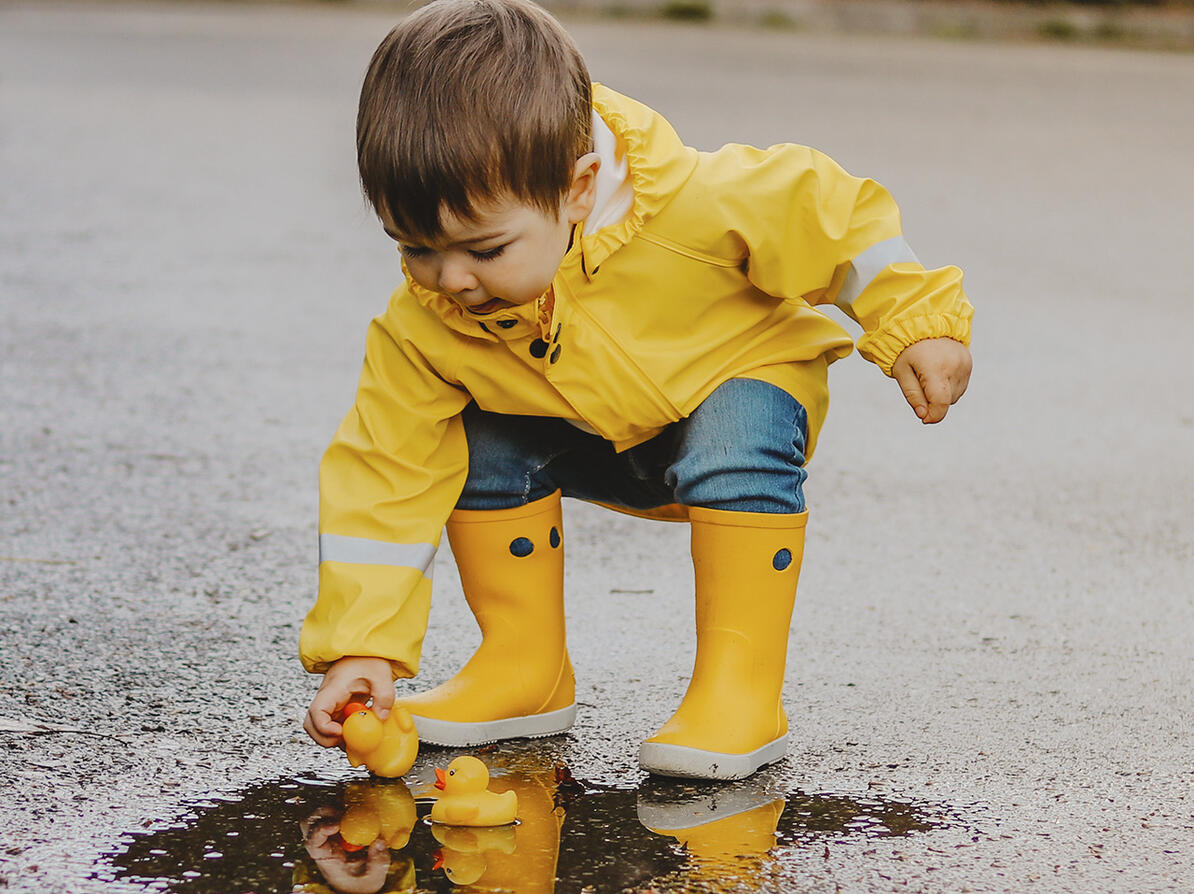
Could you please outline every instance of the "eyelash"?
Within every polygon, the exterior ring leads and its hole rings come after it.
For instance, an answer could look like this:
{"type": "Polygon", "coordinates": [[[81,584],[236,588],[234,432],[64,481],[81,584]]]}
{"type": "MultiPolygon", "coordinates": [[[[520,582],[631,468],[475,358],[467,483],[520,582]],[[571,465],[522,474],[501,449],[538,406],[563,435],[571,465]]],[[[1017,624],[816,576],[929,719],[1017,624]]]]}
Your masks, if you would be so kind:
{"type": "Polygon", "coordinates": [[[499,257],[505,250],[506,245],[501,245],[484,251],[470,251],[469,253],[476,259],[480,261],[490,261],[499,257]]]}
{"type": "MultiPolygon", "coordinates": [[[[494,260],[503,254],[506,246],[501,245],[496,247],[482,251],[469,251],[470,255],[477,260],[482,262],[494,260]]],[[[429,255],[432,251],[425,247],[400,245],[397,250],[406,258],[419,258],[429,255]]]]}

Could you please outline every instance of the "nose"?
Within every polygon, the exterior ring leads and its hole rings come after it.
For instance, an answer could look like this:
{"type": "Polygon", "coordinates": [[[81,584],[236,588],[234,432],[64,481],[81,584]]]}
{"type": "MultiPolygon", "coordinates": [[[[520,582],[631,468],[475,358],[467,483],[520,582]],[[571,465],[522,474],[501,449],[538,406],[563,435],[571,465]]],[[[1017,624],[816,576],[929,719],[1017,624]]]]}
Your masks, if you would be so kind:
{"type": "Polygon", "coordinates": [[[479,284],[467,261],[460,258],[444,258],[439,271],[438,282],[440,291],[455,294],[465,293],[477,288],[479,284]]]}

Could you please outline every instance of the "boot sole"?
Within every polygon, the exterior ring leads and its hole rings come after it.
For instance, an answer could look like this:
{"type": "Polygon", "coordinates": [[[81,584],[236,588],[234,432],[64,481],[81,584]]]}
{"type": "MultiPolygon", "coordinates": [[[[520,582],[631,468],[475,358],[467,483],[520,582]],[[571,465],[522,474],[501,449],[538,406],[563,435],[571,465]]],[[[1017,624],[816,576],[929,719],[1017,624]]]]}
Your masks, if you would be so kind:
{"type": "Polygon", "coordinates": [[[645,742],[640,747],[638,760],[641,768],[653,774],[671,777],[718,780],[734,780],[746,778],[763,766],[782,759],[787,753],[788,738],[786,734],[759,748],[745,754],[729,754],[670,744],[645,742]]]}
{"type": "Polygon", "coordinates": [[[426,717],[411,713],[421,743],[453,747],[466,747],[519,738],[540,738],[565,733],[573,726],[576,715],[576,703],[568,707],[547,713],[479,722],[455,722],[426,717]]]}

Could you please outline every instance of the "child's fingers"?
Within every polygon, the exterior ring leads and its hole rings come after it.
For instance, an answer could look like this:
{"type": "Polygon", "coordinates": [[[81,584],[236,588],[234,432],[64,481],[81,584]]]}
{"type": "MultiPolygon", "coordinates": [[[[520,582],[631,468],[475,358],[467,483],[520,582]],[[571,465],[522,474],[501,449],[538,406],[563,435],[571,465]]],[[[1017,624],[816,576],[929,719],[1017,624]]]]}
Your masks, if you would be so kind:
{"type": "Polygon", "coordinates": [[[318,744],[325,747],[330,747],[340,744],[342,728],[335,715],[342,707],[337,697],[331,692],[322,688],[313,699],[304,721],[304,728],[310,737],[318,744]]]}
{"type": "Polygon", "coordinates": [[[303,728],[316,743],[324,747],[332,747],[338,745],[341,740],[341,727],[325,713],[316,714],[315,708],[311,708],[304,719],[303,728]]]}
{"type": "Polygon", "coordinates": [[[373,698],[372,708],[379,718],[384,720],[387,716],[395,701],[395,691],[391,681],[388,677],[384,684],[375,687],[372,692],[373,698]]]}
{"type": "Polygon", "coordinates": [[[898,364],[893,368],[892,373],[910,406],[920,419],[925,419],[929,409],[929,403],[926,397],[918,375],[910,363],[898,364]]]}
{"type": "Polygon", "coordinates": [[[955,401],[954,390],[944,377],[928,377],[923,386],[924,393],[927,403],[927,411],[921,418],[926,424],[938,422],[945,418],[949,408],[955,401]]]}

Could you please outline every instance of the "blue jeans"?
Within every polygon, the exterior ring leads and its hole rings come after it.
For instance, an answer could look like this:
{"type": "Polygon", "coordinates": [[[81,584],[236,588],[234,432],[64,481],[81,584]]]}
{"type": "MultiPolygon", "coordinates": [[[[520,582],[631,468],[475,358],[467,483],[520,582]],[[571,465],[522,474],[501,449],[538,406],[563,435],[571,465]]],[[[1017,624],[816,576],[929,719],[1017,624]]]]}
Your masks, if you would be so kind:
{"type": "Polygon", "coordinates": [[[670,425],[654,438],[618,454],[604,438],[584,432],[562,419],[491,413],[469,403],[462,415],[469,448],[469,474],[457,507],[469,510],[509,509],[543,498],[558,489],[566,496],[640,510],[676,503],[722,510],[792,514],[805,510],[803,492],[807,415],[803,406],[783,390],[758,380],[734,379],[722,384],[688,417],[670,425]]]}

